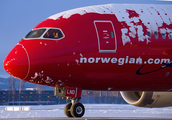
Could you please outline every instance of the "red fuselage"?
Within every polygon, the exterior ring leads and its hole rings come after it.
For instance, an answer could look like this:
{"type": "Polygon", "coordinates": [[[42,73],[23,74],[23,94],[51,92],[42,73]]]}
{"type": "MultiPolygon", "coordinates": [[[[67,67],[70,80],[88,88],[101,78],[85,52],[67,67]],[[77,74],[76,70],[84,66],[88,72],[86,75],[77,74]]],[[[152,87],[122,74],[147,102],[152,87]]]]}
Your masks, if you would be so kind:
{"type": "Polygon", "coordinates": [[[159,10],[157,6],[142,6],[132,5],[130,9],[129,5],[116,8],[112,5],[108,5],[106,6],[101,6],[101,12],[92,12],[93,8],[98,11],[98,7],[86,8],[88,7],[82,8],[83,12],[81,15],[81,9],[76,9],[72,11],[68,11],[49,18],[43,21],[33,28],[32,30],[43,29],[41,36],[34,38],[25,37],[13,48],[4,61],[4,67],[7,72],[17,78],[33,83],[56,87],[54,86],[62,87],[67,86],[80,88],[88,90],[108,90],[131,91],[167,91],[172,89],[172,23],[171,15],[172,17],[172,7],[162,6],[159,10]],[[61,33],[61,37],[57,38],[58,39],[44,37],[49,29],[58,29],[61,33]]]}

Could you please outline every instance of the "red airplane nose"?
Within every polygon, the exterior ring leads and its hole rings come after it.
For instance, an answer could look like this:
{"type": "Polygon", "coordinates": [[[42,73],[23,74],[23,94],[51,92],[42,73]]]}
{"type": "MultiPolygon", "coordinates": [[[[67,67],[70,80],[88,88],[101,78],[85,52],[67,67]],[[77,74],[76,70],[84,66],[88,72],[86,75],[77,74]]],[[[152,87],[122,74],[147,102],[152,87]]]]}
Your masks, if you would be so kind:
{"type": "Polygon", "coordinates": [[[11,75],[20,79],[24,79],[22,80],[26,79],[27,75],[28,77],[30,66],[29,61],[29,57],[27,52],[23,45],[19,44],[17,44],[11,51],[7,56],[4,61],[3,65],[5,70],[11,75]]]}

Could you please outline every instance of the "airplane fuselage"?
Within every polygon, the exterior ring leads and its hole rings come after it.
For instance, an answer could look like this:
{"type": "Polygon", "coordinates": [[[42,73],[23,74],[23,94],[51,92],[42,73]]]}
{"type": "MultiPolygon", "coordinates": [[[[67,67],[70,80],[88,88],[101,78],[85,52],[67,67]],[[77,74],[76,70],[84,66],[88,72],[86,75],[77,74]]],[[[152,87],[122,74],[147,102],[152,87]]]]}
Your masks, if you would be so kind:
{"type": "Polygon", "coordinates": [[[126,5],[111,4],[107,5],[91,6],[67,11],[51,16],[37,25],[13,48],[4,61],[4,68],[9,74],[22,80],[38,84],[55,87],[55,95],[63,97],[67,99],[71,99],[72,103],[67,104],[64,111],[67,117],[82,117],[85,111],[84,107],[79,101],[81,96],[82,90],[110,90],[123,91],[121,94],[125,101],[132,105],[143,107],[164,107],[172,105],[171,100],[172,100],[171,93],[166,91],[172,91],[172,10],[170,5],[126,5]],[[164,91],[162,92],[149,92],[151,91],[164,91]]]}
{"type": "MultiPolygon", "coordinates": [[[[154,8],[149,7],[134,8],[122,9],[116,8],[112,9],[111,6],[105,6],[101,8],[95,7],[93,9],[102,9],[101,13],[99,12],[88,12],[89,8],[85,8],[83,15],[80,13],[72,14],[71,16],[67,15],[59,16],[55,15],[50,17],[37,25],[33,30],[38,29],[49,29],[54,28],[62,30],[63,37],[57,40],[40,37],[36,38],[24,38],[19,42],[17,46],[23,46],[27,53],[28,61],[27,59],[26,70],[21,72],[25,72],[18,78],[31,82],[51,86],[57,86],[61,87],[65,86],[69,86],[92,90],[144,90],[148,91],[152,90],[165,91],[170,90],[172,86],[171,66],[167,66],[163,68],[164,64],[161,63],[170,63],[172,59],[172,46],[171,42],[172,38],[172,32],[171,13],[155,6],[154,8]]],[[[21,73],[15,73],[20,75],[21,73]]]]}

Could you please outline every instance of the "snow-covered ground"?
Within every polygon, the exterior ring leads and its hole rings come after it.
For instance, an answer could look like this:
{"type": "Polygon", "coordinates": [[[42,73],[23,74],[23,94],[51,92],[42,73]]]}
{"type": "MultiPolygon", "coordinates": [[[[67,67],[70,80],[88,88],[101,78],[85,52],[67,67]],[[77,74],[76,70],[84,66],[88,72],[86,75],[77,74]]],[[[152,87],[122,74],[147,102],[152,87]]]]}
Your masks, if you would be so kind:
{"type": "MultiPolygon", "coordinates": [[[[129,105],[108,104],[85,104],[85,109],[86,107],[85,115],[82,117],[142,117],[161,118],[172,118],[172,107],[160,108],[142,108],[136,107],[129,105]]],[[[66,117],[63,110],[65,105],[43,105],[39,106],[28,106],[32,109],[29,111],[6,111],[5,108],[8,107],[15,107],[13,106],[0,106],[0,118],[30,118],[35,117],[39,118],[46,117],[66,117]]],[[[18,107],[26,107],[24,106],[15,106],[18,107]]]]}

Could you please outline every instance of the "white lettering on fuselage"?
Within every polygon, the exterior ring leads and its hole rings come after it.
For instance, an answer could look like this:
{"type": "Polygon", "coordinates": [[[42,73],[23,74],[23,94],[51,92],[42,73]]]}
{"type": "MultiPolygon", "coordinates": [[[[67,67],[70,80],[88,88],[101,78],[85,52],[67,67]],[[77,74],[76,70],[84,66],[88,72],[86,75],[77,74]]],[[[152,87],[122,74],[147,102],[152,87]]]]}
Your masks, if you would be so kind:
{"type": "Polygon", "coordinates": [[[83,63],[110,63],[115,64],[115,63],[119,65],[130,64],[144,64],[142,63],[147,64],[156,64],[169,63],[170,61],[170,59],[168,58],[154,58],[156,59],[152,58],[147,59],[149,60],[143,61],[144,60],[140,57],[135,58],[131,57],[131,58],[128,56],[120,58],[112,57],[88,57],[90,58],[85,57],[81,57],[79,62],[82,64],[83,63]]]}
{"type": "Polygon", "coordinates": [[[75,90],[67,90],[67,94],[70,94],[74,95],[75,94],[75,90]]]}

